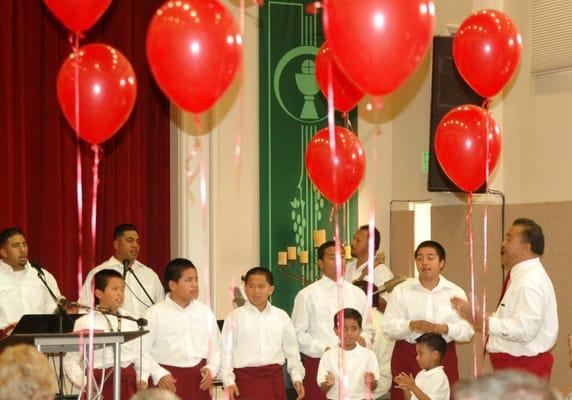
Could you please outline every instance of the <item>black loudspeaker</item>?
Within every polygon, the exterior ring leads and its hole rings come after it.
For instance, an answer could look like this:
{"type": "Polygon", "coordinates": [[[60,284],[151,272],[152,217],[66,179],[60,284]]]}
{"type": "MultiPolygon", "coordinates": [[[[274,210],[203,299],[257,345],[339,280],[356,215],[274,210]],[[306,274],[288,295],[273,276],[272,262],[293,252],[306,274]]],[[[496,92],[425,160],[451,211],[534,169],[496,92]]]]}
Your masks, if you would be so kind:
{"type": "MultiPolygon", "coordinates": [[[[485,100],[470,88],[457,71],[452,55],[453,37],[447,36],[435,36],[433,40],[432,78],[431,99],[430,128],[429,159],[428,190],[436,192],[463,192],[446,175],[439,164],[434,151],[434,140],[437,127],[442,118],[454,107],[465,104],[473,104],[481,106],[485,100]]],[[[476,193],[484,193],[486,189],[484,184],[476,193]]]]}

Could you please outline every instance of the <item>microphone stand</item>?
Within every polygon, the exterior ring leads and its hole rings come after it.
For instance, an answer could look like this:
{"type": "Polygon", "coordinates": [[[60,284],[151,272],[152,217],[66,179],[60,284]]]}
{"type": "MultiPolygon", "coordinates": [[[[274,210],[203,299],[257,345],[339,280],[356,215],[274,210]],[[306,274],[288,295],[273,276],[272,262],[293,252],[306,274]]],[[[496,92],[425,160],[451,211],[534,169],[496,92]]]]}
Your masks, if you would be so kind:
{"type": "MultiPolygon", "coordinates": [[[[147,325],[148,323],[147,319],[141,318],[135,318],[127,315],[121,314],[117,311],[113,311],[109,309],[97,306],[95,310],[103,314],[110,315],[114,316],[118,318],[136,322],[139,328],[139,330],[143,330],[143,327],[147,325]]],[[[86,307],[87,306],[79,305],[82,307],[86,307]]]]}
{"type": "MultiPolygon", "coordinates": [[[[42,267],[30,261],[30,265],[37,270],[37,276],[42,282],[46,288],[48,292],[56,304],[56,313],[58,316],[58,333],[63,334],[63,318],[67,315],[66,306],[69,302],[64,298],[59,299],[49,285],[47,281],[44,273],[42,267]]],[[[64,400],[63,386],[64,384],[63,357],[64,353],[59,351],[58,355],[59,361],[59,370],[58,385],[59,391],[58,395],[60,400],[64,400]]]]}
{"type": "Polygon", "coordinates": [[[155,303],[154,301],[147,291],[145,287],[135,273],[130,265],[129,266],[130,262],[127,258],[123,262],[124,271],[123,275],[124,279],[124,281],[126,277],[128,272],[131,272],[138,284],[141,288],[153,306],[155,303]]]}

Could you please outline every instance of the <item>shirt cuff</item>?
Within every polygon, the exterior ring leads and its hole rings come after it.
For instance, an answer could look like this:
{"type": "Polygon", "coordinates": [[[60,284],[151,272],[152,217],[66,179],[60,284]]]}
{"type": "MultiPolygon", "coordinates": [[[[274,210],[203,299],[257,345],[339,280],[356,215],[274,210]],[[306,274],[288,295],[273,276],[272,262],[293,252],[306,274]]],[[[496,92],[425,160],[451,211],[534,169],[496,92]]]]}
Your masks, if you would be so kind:
{"type": "Polygon", "coordinates": [[[165,376],[169,375],[171,373],[166,369],[164,368],[159,365],[157,369],[156,367],[151,373],[151,376],[155,385],[156,386],[157,386],[160,380],[165,376]]]}
{"type": "Polygon", "coordinates": [[[500,322],[498,318],[492,316],[488,318],[488,334],[492,336],[498,336],[500,333],[500,322]]]}

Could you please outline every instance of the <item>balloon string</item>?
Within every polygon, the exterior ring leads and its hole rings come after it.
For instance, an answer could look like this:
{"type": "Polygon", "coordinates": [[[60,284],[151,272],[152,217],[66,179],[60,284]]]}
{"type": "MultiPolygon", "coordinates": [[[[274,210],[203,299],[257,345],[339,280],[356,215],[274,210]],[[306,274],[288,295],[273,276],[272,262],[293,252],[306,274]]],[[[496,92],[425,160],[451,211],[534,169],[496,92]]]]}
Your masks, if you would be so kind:
{"type": "Polygon", "coordinates": [[[78,271],[77,275],[78,291],[78,298],[79,298],[81,289],[83,282],[83,258],[82,254],[83,248],[83,195],[82,174],[81,151],[81,142],[79,134],[80,130],[80,120],[79,116],[80,112],[79,89],[79,46],[80,34],[76,33],[71,33],[69,39],[73,51],[74,63],[74,91],[75,99],[74,103],[76,135],[76,196],[77,206],[78,228],[78,271]]]}
{"type": "MultiPolygon", "coordinates": [[[[344,281],[344,273],[342,259],[342,251],[340,238],[339,221],[339,205],[335,204],[333,208],[335,224],[334,229],[335,250],[336,270],[336,285],[338,306],[338,310],[344,310],[344,293],[343,289],[344,281]]],[[[346,384],[347,380],[345,364],[345,359],[342,345],[344,342],[344,319],[343,312],[338,314],[338,325],[337,330],[340,337],[340,346],[338,347],[339,357],[339,369],[341,378],[338,382],[338,392],[341,396],[341,400],[346,398],[345,394],[347,390],[346,384]]]]}
{"type": "Polygon", "coordinates": [[[97,214],[97,197],[99,182],[100,182],[99,175],[99,166],[101,159],[103,155],[103,151],[102,147],[97,144],[94,144],[90,147],[94,154],[94,160],[92,168],[92,194],[91,225],[91,244],[92,256],[95,257],[96,234],[97,214]]]}
{"type": "MultiPolygon", "coordinates": [[[[470,287],[471,309],[472,323],[475,324],[476,318],[475,282],[474,257],[474,235],[472,223],[473,212],[472,193],[468,193],[467,197],[468,203],[468,209],[467,218],[469,242],[470,268],[470,287]]],[[[477,350],[475,341],[473,341],[473,374],[476,379],[477,373],[477,350]]]]}
{"type": "Polygon", "coordinates": [[[483,108],[488,111],[492,102],[492,98],[487,98],[483,101],[482,105],[482,109],[483,108]]]}
{"type": "MultiPolygon", "coordinates": [[[[487,306],[487,288],[488,256],[488,202],[485,202],[483,220],[483,274],[482,303],[481,307],[482,311],[480,318],[482,318],[482,326],[485,327],[487,306]]],[[[491,100],[490,98],[485,100],[484,107],[487,110],[485,143],[486,145],[485,181],[486,192],[488,193],[489,188],[490,168],[491,157],[490,150],[490,141],[491,137],[490,126],[490,114],[489,107],[491,100]]],[[[483,361],[486,351],[486,344],[487,340],[486,335],[486,329],[483,329],[481,340],[482,340],[482,349],[483,361]]],[[[482,361],[481,374],[484,374],[484,363],[482,361]]]]}

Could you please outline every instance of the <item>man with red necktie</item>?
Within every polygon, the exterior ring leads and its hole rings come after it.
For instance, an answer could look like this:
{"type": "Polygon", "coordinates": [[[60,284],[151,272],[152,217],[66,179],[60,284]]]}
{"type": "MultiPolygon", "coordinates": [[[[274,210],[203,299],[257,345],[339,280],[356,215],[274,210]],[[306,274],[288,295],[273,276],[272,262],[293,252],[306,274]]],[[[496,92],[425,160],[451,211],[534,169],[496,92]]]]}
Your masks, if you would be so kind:
{"type": "MultiPolygon", "coordinates": [[[[554,358],[550,352],[556,342],[558,331],[558,322],[556,298],[552,283],[539,258],[544,254],[544,236],[541,227],[531,219],[521,218],[515,220],[507,233],[501,249],[502,264],[507,271],[507,275],[496,311],[483,319],[476,317],[475,330],[480,331],[484,329],[488,336],[486,346],[493,368],[497,370],[514,368],[525,370],[549,381],[554,358]]],[[[472,320],[470,304],[464,300],[456,298],[451,301],[463,317],[470,321],[472,320]]],[[[481,315],[479,309],[476,316],[481,315]]]]}

